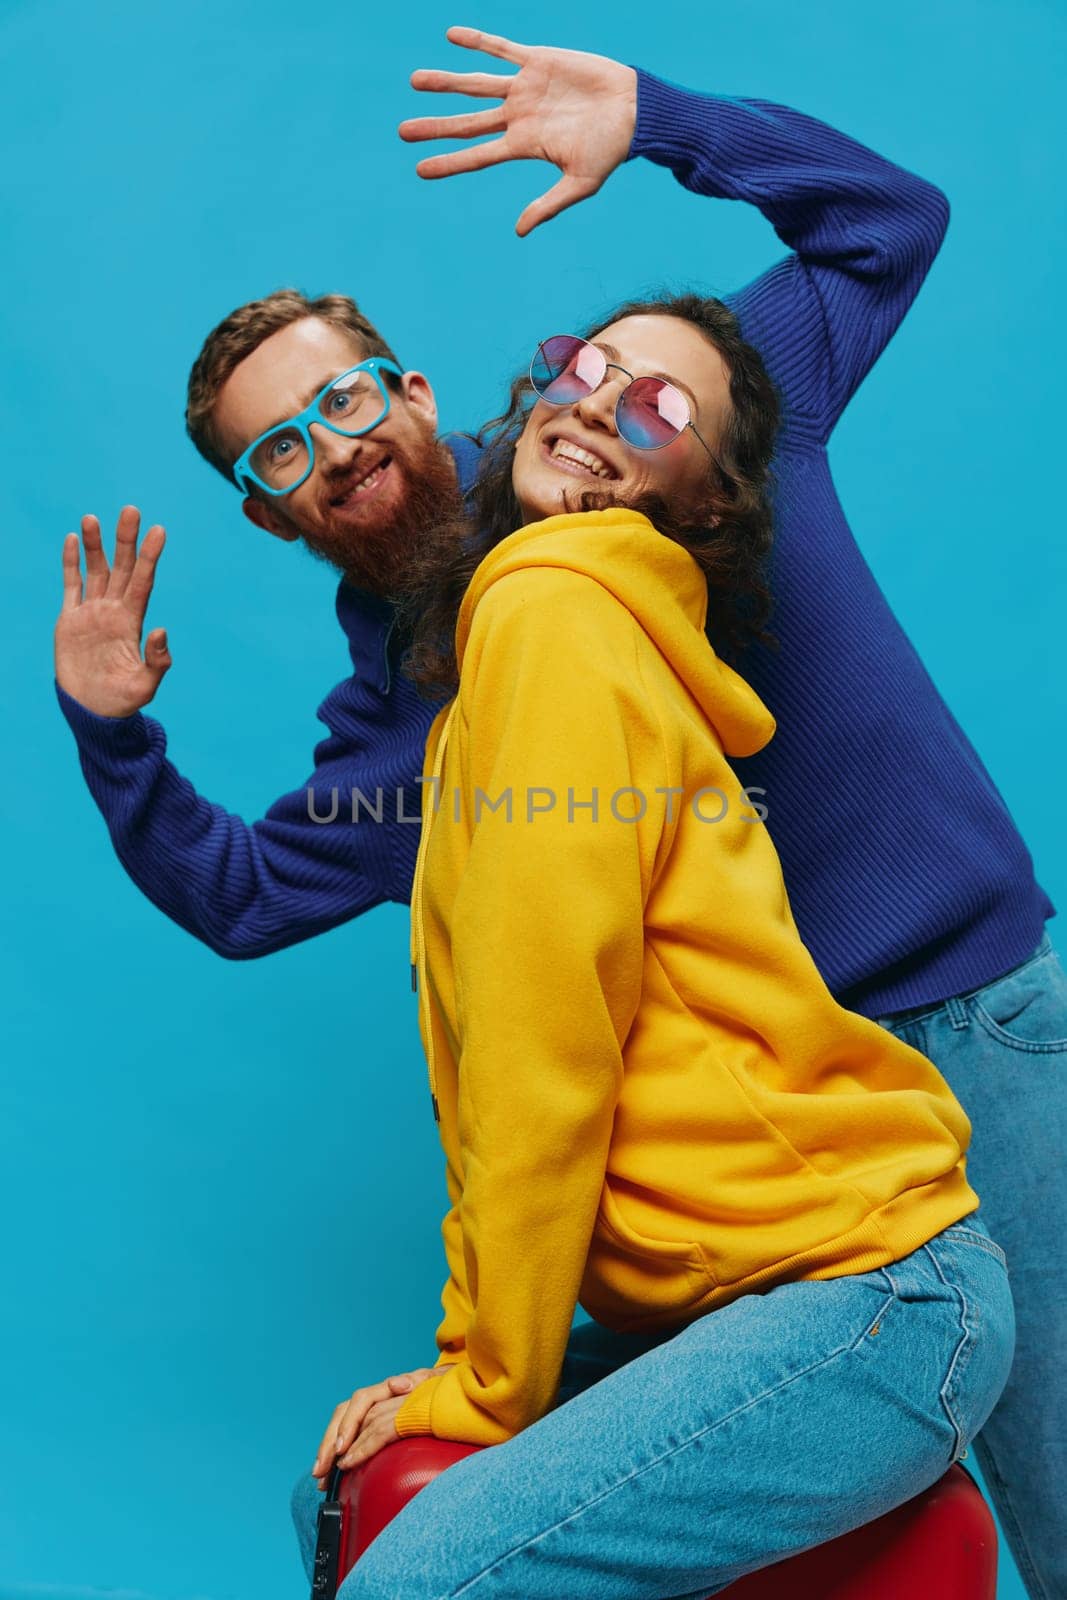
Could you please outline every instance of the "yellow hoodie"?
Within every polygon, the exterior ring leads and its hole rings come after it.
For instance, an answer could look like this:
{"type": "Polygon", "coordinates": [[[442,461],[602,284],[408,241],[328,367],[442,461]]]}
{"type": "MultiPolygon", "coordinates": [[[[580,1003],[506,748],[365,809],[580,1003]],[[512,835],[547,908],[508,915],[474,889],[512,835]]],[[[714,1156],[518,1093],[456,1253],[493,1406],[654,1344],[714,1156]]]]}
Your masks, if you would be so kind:
{"type": "Polygon", "coordinates": [[[457,619],[460,691],[430,726],[423,783],[423,826],[412,901],[412,954],[418,977],[420,1025],[444,1150],[450,1207],[442,1228],[449,1272],[437,1336],[441,1372],[412,1391],[397,1414],[397,1431],[491,1445],[509,1438],[553,1407],[576,1301],[598,1321],[621,1332],[681,1325],[742,1295],[783,1281],[861,1273],[900,1258],[979,1205],[964,1173],[971,1125],[933,1064],[887,1031],[836,1004],[799,939],[772,841],[726,760],[760,750],[774,731],[773,717],[705,640],[706,583],[693,557],[634,512],[612,510],[555,517],[520,529],[479,564],[457,619]]]}

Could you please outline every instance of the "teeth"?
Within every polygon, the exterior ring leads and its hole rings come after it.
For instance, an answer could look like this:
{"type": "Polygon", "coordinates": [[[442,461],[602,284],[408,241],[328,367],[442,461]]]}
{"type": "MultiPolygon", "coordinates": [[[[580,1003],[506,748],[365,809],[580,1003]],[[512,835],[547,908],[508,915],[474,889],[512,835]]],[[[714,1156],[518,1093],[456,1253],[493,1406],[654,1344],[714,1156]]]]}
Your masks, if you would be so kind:
{"type": "Polygon", "coordinates": [[[611,468],[594,454],[565,440],[557,440],[552,452],[553,458],[563,458],[585,467],[596,475],[607,478],[614,476],[611,468]]]}
{"type": "Polygon", "coordinates": [[[355,494],[359,494],[374,486],[384,471],[385,463],[380,463],[368,476],[359,482],[351,492],[355,494]]]}

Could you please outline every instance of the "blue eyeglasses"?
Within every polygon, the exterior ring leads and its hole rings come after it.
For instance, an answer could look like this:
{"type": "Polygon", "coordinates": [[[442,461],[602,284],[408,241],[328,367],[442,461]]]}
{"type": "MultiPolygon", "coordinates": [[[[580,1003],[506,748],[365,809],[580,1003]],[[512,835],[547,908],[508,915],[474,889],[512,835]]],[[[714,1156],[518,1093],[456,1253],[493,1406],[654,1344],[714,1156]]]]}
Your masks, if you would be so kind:
{"type": "Polygon", "coordinates": [[[309,429],[313,423],[345,437],[359,437],[379,425],[390,411],[390,396],[384,382],[383,373],[402,377],[402,369],[393,361],[375,357],[359,363],[329,382],[299,414],[269,429],[252,442],[235,463],[231,471],[238,488],[247,494],[252,484],[273,497],[289,494],[305,481],[314,467],[314,443],[309,429]]]}

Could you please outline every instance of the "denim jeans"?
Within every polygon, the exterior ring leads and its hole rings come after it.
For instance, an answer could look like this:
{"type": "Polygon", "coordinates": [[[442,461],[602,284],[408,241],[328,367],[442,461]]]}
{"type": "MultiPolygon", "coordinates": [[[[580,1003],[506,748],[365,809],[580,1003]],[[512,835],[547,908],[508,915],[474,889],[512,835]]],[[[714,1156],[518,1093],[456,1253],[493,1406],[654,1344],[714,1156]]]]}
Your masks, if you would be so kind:
{"type": "MultiPolygon", "coordinates": [[[[513,1438],[458,1462],[425,1487],[371,1544],[338,1591],[344,1600],[700,1600],[750,1571],[867,1522],[933,1484],[962,1453],[988,1416],[1005,1383],[1012,1359],[1014,1322],[1003,1252],[974,1213],[891,1266],[835,1279],[791,1282],[740,1299],[689,1324],[654,1335],[618,1335],[592,1322],[573,1329],[556,1408],[513,1438]]],[[[293,1514],[309,1579],[320,1495],[312,1477],[301,1477],[293,1493],[293,1514]]]]}
{"type": "Polygon", "coordinates": [[[981,989],[938,1006],[917,1007],[879,1020],[934,1061],[969,1115],[973,1130],[967,1174],[981,1201],[981,1216],[1008,1256],[1017,1322],[1016,1360],[1002,1398],[975,1443],[975,1452],[1003,1531],[1031,1600],[1063,1600],[1067,1595],[1067,979],[1047,935],[1032,956],[1019,967],[981,989]]]}

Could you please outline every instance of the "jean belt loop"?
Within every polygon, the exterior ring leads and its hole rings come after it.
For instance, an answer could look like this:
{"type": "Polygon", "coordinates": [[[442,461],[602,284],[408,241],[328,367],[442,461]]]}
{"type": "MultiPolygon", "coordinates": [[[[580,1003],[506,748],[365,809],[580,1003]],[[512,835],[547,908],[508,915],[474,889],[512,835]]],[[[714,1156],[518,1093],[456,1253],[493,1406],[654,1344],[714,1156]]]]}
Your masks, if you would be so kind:
{"type": "Polygon", "coordinates": [[[958,996],[952,996],[946,1002],[946,1010],[952,1027],[956,1030],[965,1030],[970,1024],[970,1014],[966,1002],[958,996]]]}

